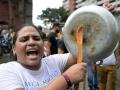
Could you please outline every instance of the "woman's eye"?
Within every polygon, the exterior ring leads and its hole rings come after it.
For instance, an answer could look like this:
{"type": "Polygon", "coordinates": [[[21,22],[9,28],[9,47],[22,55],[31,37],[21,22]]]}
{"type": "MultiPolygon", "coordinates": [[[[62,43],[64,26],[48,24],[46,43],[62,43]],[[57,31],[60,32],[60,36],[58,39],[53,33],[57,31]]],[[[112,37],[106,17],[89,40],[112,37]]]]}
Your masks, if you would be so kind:
{"type": "Polygon", "coordinates": [[[20,42],[25,42],[30,38],[28,37],[21,37],[20,40],[20,42]]]}
{"type": "Polygon", "coordinates": [[[33,36],[33,39],[37,41],[40,41],[41,39],[41,37],[39,36],[33,36]]]}

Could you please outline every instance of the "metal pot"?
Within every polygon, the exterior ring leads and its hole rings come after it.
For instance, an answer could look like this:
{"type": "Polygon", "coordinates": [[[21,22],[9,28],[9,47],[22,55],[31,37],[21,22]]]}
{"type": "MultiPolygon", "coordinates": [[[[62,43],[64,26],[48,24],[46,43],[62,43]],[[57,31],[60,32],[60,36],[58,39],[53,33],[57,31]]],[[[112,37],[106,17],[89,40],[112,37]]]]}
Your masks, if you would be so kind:
{"type": "Polygon", "coordinates": [[[74,34],[73,34],[77,27],[80,26],[84,27],[86,29],[83,32],[83,60],[87,61],[87,62],[91,60],[92,58],[95,62],[97,61],[105,58],[111,54],[114,50],[117,44],[119,35],[118,30],[118,26],[117,22],[115,18],[109,11],[102,7],[94,5],[90,5],[88,6],[84,6],[78,9],[71,14],[68,18],[65,24],[63,32],[64,36],[64,40],[65,44],[70,52],[72,53],[74,57],[77,57],[77,53],[78,53],[77,49],[76,40],[74,34]]]}

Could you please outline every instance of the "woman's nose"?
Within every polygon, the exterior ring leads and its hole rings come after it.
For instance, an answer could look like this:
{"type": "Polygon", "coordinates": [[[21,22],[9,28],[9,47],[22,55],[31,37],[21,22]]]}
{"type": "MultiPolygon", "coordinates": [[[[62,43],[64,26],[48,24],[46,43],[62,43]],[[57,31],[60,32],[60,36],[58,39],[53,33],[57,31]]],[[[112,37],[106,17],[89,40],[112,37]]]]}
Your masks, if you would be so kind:
{"type": "Polygon", "coordinates": [[[35,44],[35,40],[31,37],[30,36],[28,43],[29,44],[31,45],[32,43],[32,45],[35,44]]]}

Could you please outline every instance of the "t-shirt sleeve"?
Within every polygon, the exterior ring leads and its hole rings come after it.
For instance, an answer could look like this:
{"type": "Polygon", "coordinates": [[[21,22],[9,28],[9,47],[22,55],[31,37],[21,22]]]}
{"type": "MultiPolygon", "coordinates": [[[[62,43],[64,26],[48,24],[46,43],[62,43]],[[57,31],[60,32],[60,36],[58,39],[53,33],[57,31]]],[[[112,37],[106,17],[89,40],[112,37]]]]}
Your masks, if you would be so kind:
{"type": "Polygon", "coordinates": [[[69,53],[65,54],[58,54],[54,55],[54,60],[58,66],[61,71],[63,72],[63,71],[67,65],[68,63],[68,61],[69,53]]]}
{"type": "Polygon", "coordinates": [[[0,64],[0,90],[13,90],[17,88],[23,88],[22,84],[16,73],[15,73],[13,69],[5,66],[1,66],[0,64]]]}

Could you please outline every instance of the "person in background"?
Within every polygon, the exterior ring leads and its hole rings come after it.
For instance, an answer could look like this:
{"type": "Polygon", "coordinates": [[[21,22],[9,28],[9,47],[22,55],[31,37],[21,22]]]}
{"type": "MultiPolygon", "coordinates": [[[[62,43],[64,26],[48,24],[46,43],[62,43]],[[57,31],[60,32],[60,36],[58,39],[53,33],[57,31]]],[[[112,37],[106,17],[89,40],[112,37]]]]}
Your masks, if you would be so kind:
{"type": "Polygon", "coordinates": [[[99,90],[106,90],[107,86],[108,86],[108,89],[111,90],[116,90],[116,77],[117,73],[116,75],[117,71],[116,64],[116,60],[115,53],[112,53],[112,54],[103,60],[101,65],[96,67],[98,68],[97,69],[99,77],[99,90]],[[108,85],[107,84],[108,82],[108,85]]]}
{"type": "Polygon", "coordinates": [[[59,33],[58,46],[58,54],[68,53],[68,51],[65,45],[63,38],[63,32],[61,31],[65,28],[62,28],[59,33]]]}
{"type": "Polygon", "coordinates": [[[0,26],[0,58],[1,58],[3,54],[2,47],[2,38],[3,38],[2,34],[1,34],[3,29],[1,24],[0,26]]]}
{"type": "Polygon", "coordinates": [[[48,41],[47,43],[46,34],[42,31],[42,27],[39,25],[38,27],[40,35],[43,41],[44,45],[44,57],[48,56],[49,54],[50,56],[50,51],[49,46],[50,48],[48,41]]]}
{"type": "Polygon", "coordinates": [[[14,59],[16,60],[6,63],[0,64],[0,82],[1,80],[0,86],[0,90],[65,90],[71,88],[72,84],[79,83],[77,82],[81,82],[85,79],[86,69],[86,63],[84,63],[76,64],[76,58],[75,60],[71,53],[61,54],[59,54],[51,55],[47,57],[43,58],[44,48],[43,41],[40,35],[39,30],[38,28],[33,25],[26,25],[17,30],[16,31],[13,43],[13,54],[15,58],[14,59]]]}
{"type": "Polygon", "coordinates": [[[43,44],[44,42],[44,57],[51,55],[50,45],[51,47],[50,43],[51,44],[47,39],[45,40],[44,40],[43,44]]]}
{"type": "Polygon", "coordinates": [[[11,40],[10,41],[10,49],[12,49],[13,41],[15,34],[14,28],[12,27],[13,26],[9,27],[9,35],[11,40]]]}
{"type": "Polygon", "coordinates": [[[54,22],[50,33],[48,34],[47,39],[48,43],[51,43],[49,44],[50,46],[51,56],[53,54],[57,54],[58,45],[57,42],[57,35],[60,31],[60,24],[57,22],[55,22],[55,24],[54,22]]]}
{"type": "Polygon", "coordinates": [[[9,31],[10,43],[10,53],[9,51],[10,55],[11,60],[12,58],[12,50],[13,42],[15,34],[14,27],[12,25],[10,28],[9,26],[9,31]]]}
{"type": "Polygon", "coordinates": [[[1,36],[2,34],[1,44],[2,50],[4,54],[6,54],[10,52],[10,43],[11,39],[8,29],[3,29],[2,32],[1,36]]]}
{"type": "Polygon", "coordinates": [[[58,40],[58,54],[68,53],[68,51],[66,47],[62,38],[58,40]]]}
{"type": "Polygon", "coordinates": [[[46,34],[42,31],[42,27],[40,26],[38,26],[39,32],[43,41],[46,39],[46,34]]]}
{"type": "Polygon", "coordinates": [[[97,68],[96,64],[88,63],[87,67],[88,65],[87,69],[88,67],[88,84],[89,90],[99,90],[98,83],[99,83],[98,80],[97,68]]]}

